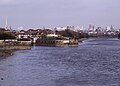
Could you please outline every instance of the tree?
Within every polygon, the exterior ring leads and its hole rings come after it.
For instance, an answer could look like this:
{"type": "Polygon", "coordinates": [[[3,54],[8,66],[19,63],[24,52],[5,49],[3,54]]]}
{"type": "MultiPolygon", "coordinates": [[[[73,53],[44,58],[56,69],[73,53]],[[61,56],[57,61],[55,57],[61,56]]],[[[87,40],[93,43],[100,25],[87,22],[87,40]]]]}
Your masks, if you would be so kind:
{"type": "Polygon", "coordinates": [[[0,32],[0,40],[11,39],[15,39],[16,38],[15,35],[11,34],[13,33],[7,32],[2,32],[4,31],[0,32]]]}

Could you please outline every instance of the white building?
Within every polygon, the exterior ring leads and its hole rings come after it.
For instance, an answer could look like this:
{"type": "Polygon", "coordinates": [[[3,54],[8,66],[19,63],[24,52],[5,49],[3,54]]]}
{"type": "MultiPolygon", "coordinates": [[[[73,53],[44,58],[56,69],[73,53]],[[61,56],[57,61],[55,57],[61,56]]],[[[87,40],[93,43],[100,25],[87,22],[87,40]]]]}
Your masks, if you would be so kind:
{"type": "Polygon", "coordinates": [[[56,30],[58,31],[62,31],[67,29],[67,27],[57,27],[56,30]]]}

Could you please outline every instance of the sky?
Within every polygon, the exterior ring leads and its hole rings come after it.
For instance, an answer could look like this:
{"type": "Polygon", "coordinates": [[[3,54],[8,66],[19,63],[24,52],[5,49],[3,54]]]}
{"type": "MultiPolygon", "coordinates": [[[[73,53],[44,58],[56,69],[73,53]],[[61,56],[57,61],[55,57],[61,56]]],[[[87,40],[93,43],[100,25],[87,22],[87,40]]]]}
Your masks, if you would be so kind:
{"type": "Polygon", "coordinates": [[[73,26],[83,26],[87,28],[89,24],[95,25],[96,27],[99,26],[104,27],[112,25],[117,29],[120,29],[120,10],[119,12],[120,4],[120,0],[0,0],[0,27],[4,27],[5,25],[5,18],[7,15],[8,21],[8,26],[10,26],[14,29],[17,29],[18,27],[29,28],[49,27],[56,27],[73,26]]]}

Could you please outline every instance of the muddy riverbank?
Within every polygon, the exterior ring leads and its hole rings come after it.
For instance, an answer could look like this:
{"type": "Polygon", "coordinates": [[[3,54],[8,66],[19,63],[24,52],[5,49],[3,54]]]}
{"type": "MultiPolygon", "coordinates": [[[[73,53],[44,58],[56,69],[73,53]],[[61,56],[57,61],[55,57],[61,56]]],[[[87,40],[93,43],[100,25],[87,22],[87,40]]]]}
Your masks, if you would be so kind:
{"type": "Polygon", "coordinates": [[[4,49],[0,49],[0,57],[5,57],[13,55],[13,52],[16,50],[10,50],[4,49]]]}
{"type": "Polygon", "coordinates": [[[3,46],[5,47],[1,47],[0,50],[0,57],[5,57],[13,55],[14,52],[18,50],[30,50],[31,48],[31,46],[3,46]]]}

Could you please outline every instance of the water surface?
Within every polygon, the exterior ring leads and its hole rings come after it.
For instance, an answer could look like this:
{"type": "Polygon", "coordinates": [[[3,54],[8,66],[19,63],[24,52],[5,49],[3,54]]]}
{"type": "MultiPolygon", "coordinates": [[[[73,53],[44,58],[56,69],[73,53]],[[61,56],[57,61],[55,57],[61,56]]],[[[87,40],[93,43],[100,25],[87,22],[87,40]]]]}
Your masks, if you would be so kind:
{"type": "Polygon", "coordinates": [[[32,50],[24,50],[15,52],[15,55],[12,56],[7,58],[1,58],[0,61],[0,78],[3,78],[3,80],[0,80],[0,86],[120,86],[120,40],[116,39],[104,39],[100,38],[102,39],[92,39],[84,41],[84,42],[77,47],[73,47],[67,48],[69,47],[64,48],[60,47],[33,47],[32,50]]]}

